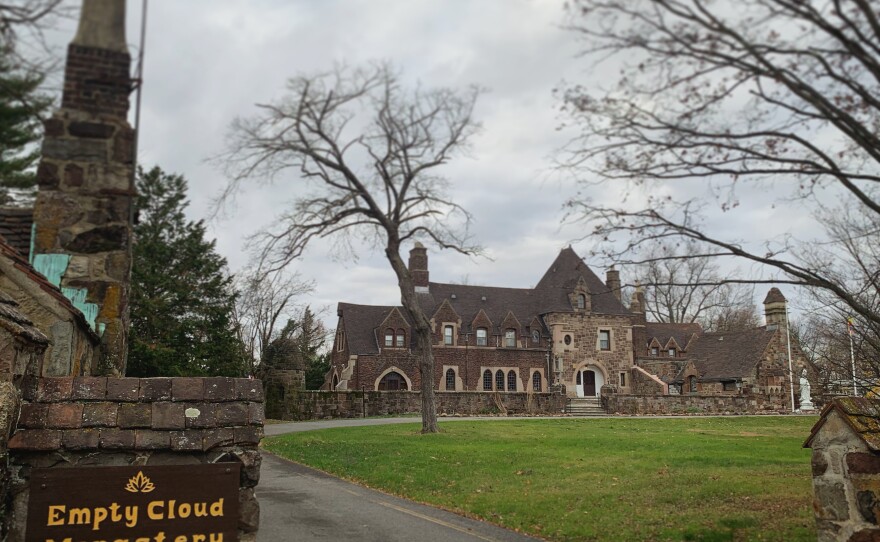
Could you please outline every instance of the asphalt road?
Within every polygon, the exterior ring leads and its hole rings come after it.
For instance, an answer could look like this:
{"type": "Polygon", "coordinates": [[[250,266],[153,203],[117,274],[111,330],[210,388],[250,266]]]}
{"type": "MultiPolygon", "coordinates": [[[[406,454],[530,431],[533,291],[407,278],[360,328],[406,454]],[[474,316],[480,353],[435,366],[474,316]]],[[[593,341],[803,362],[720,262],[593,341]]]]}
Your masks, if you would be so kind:
{"type": "Polygon", "coordinates": [[[257,542],[320,541],[356,540],[362,542],[428,541],[433,542],[470,541],[534,541],[535,539],[482,522],[371,490],[285,460],[264,452],[260,481],[257,490],[261,511],[260,529],[257,538],[257,542]]]}

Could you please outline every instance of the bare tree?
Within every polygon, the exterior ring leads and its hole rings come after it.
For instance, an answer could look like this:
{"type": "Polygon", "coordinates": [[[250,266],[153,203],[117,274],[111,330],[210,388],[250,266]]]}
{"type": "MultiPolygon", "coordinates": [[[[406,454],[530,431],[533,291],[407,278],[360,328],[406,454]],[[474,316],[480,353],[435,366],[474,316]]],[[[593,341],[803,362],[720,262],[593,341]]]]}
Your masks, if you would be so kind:
{"type": "Polygon", "coordinates": [[[412,324],[421,379],[422,432],[438,432],[434,399],[434,367],[429,319],[418,302],[413,280],[400,253],[402,244],[424,239],[442,248],[469,254],[477,249],[469,245],[466,228],[471,216],[445,194],[446,182],[434,172],[464,147],[477,127],[471,114],[480,90],[472,88],[462,93],[445,88],[404,90],[398,75],[384,64],[362,69],[337,68],[333,73],[292,78],[286,99],[261,106],[259,116],[234,121],[228,151],[223,157],[233,190],[247,180],[277,179],[281,173],[296,175],[312,192],[302,192],[290,212],[281,216],[278,227],[262,233],[264,259],[270,267],[281,268],[300,256],[313,239],[359,235],[381,245],[398,281],[404,313],[412,324]],[[454,228],[463,223],[463,232],[454,228]]]}
{"type": "Polygon", "coordinates": [[[651,248],[647,262],[634,268],[633,279],[645,288],[645,311],[652,321],[668,323],[700,323],[707,331],[727,331],[749,327],[756,321],[752,288],[743,285],[723,284],[719,268],[711,259],[699,256],[699,247],[691,243],[678,246],[661,243],[651,248]]]}
{"type": "Polygon", "coordinates": [[[828,221],[824,202],[840,197],[840,212],[871,217],[863,223],[876,226],[880,208],[880,21],[877,2],[747,0],[731,3],[702,0],[574,0],[571,4],[571,28],[587,41],[587,54],[594,58],[619,60],[622,67],[615,87],[597,94],[576,86],[562,90],[566,109],[583,132],[571,144],[566,165],[590,173],[597,180],[629,181],[631,198],[623,205],[601,205],[581,196],[570,200],[570,215],[591,221],[594,233],[610,241],[606,252],[617,261],[644,261],[655,243],[680,238],[699,244],[702,256],[727,257],[751,262],[750,275],[732,275],[719,282],[785,283],[821,289],[834,297],[846,311],[876,325],[880,320],[875,300],[878,287],[877,235],[859,238],[873,247],[866,259],[841,244],[849,235],[828,221]],[[731,214],[740,211],[737,188],[747,181],[784,194],[776,200],[779,216],[813,216],[817,238],[798,239],[791,235],[769,236],[751,244],[729,232],[709,233],[702,221],[704,203],[657,190],[657,184],[702,180],[716,188],[721,211],[731,214]]]}
{"type": "Polygon", "coordinates": [[[235,313],[241,340],[251,365],[251,374],[257,374],[264,354],[271,341],[277,337],[290,319],[297,319],[299,308],[295,302],[297,298],[312,291],[314,284],[303,280],[298,274],[290,275],[279,272],[271,273],[264,273],[257,270],[246,270],[239,274],[237,289],[240,293],[236,300],[235,313]]]}

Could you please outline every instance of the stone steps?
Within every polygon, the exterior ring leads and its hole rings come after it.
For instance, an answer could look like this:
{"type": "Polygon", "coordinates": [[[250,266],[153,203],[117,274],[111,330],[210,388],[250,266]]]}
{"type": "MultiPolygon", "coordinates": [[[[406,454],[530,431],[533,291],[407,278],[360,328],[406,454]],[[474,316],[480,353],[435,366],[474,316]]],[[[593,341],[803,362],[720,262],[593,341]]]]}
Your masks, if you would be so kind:
{"type": "Polygon", "coordinates": [[[572,416],[593,417],[605,416],[607,415],[602,408],[598,398],[576,398],[569,401],[566,406],[565,413],[572,416]]]}

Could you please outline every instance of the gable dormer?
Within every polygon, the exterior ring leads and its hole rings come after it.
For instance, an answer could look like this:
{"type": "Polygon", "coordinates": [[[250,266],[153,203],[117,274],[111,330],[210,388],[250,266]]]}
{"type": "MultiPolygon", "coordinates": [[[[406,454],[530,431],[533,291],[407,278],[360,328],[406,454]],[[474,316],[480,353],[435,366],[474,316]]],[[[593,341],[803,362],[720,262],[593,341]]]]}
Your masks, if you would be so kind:
{"type": "Polygon", "coordinates": [[[501,324],[500,328],[502,339],[501,346],[508,348],[515,348],[520,346],[520,337],[522,333],[522,326],[512,311],[508,311],[501,324]]]}
{"type": "Polygon", "coordinates": [[[583,276],[579,276],[576,285],[569,295],[570,302],[574,311],[577,312],[587,313],[591,312],[591,296],[585,280],[583,276]]]}
{"type": "Polygon", "coordinates": [[[490,346],[489,336],[492,332],[493,327],[493,323],[484,310],[480,309],[471,323],[471,328],[474,335],[474,339],[472,344],[482,347],[485,346],[490,346]]]}
{"type": "Polygon", "coordinates": [[[663,346],[656,337],[653,337],[648,344],[648,350],[649,354],[653,357],[659,357],[663,346]]]}
{"type": "Polygon", "coordinates": [[[681,352],[681,348],[678,344],[674,337],[670,337],[666,344],[664,346],[664,352],[661,354],[665,357],[675,357],[679,356],[681,352]]]}
{"type": "Polygon", "coordinates": [[[543,325],[537,316],[530,321],[528,332],[528,347],[533,348],[541,348],[545,343],[545,339],[543,331],[543,325]]]}
{"type": "Polygon", "coordinates": [[[377,341],[381,349],[386,348],[408,348],[411,339],[410,326],[400,311],[397,307],[393,307],[382,322],[376,329],[377,341]]]}
{"type": "Polygon", "coordinates": [[[455,310],[448,299],[444,299],[431,318],[431,326],[434,331],[433,336],[433,343],[448,346],[456,346],[461,329],[462,319],[455,310]]]}

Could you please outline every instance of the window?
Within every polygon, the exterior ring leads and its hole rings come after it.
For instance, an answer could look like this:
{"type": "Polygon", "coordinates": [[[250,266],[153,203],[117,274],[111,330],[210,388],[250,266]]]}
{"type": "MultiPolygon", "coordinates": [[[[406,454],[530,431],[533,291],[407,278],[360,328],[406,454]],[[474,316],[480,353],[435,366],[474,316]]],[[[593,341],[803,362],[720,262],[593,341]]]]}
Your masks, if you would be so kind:
{"type": "Polygon", "coordinates": [[[572,336],[568,334],[567,333],[564,337],[564,341],[565,345],[571,345],[572,343],[572,336]]]}
{"type": "Polygon", "coordinates": [[[503,370],[498,370],[495,375],[495,382],[497,391],[504,391],[505,376],[503,370]]]}
{"type": "Polygon", "coordinates": [[[723,382],[723,390],[726,391],[735,391],[737,390],[736,383],[735,381],[726,381],[728,382],[723,382]]]}
{"type": "Polygon", "coordinates": [[[532,386],[534,392],[542,392],[542,378],[540,372],[535,371],[532,376],[532,386]]]}
{"type": "Polygon", "coordinates": [[[676,355],[676,350],[675,348],[672,348],[668,349],[668,356],[671,357],[675,357],[676,355]]]}
{"type": "Polygon", "coordinates": [[[610,336],[611,334],[609,330],[599,330],[599,349],[605,351],[610,351],[611,347],[610,336]]]}
{"type": "Polygon", "coordinates": [[[691,393],[696,393],[697,391],[697,380],[695,376],[689,376],[688,379],[688,388],[691,393]]]}
{"type": "Polygon", "coordinates": [[[487,336],[488,336],[486,328],[478,328],[476,331],[476,346],[487,346],[488,342],[487,336]]]}
{"type": "Polygon", "coordinates": [[[444,345],[454,345],[454,326],[450,325],[446,325],[444,328],[444,345]]]}
{"type": "Polygon", "coordinates": [[[345,332],[340,330],[337,335],[337,351],[341,352],[345,350],[345,332]]]}
{"type": "Polygon", "coordinates": [[[405,332],[402,328],[397,330],[396,339],[396,347],[400,347],[401,348],[405,346],[405,332]]]}
{"type": "Polygon", "coordinates": [[[505,347],[512,348],[516,346],[516,331],[513,329],[506,329],[504,337],[504,343],[505,347]]]}
{"type": "Polygon", "coordinates": [[[619,383],[621,387],[626,387],[627,383],[626,382],[626,372],[620,372],[619,375],[619,383]]]}
{"type": "Polygon", "coordinates": [[[540,332],[537,330],[532,330],[531,334],[532,336],[532,342],[536,344],[540,343],[540,332]]]}
{"type": "Polygon", "coordinates": [[[656,357],[659,356],[659,348],[657,347],[653,347],[649,350],[651,351],[651,355],[652,357],[656,357]]]}
{"type": "Polygon", "coordinates": [[[451,368],[446,371],[445,379],[446,377],[446,391],[455,391],[455,371],[451,368]]]}
{"type": "Polygon", "coordinates": [[[507,379],[507,391],[517,391],[517,379],[515,371],[512,370],[508,372],[507,379]]]}
{"type": "Polygon", "coordinates": [[[394,331],[391,329],[387,329],[385,333],[385,346],[388,347],[392,347],[394,343],[393,344],[394,338],[394,331]]]}
{"type": "Polygon", "coordinates": [[[483,390],[492,390],[492,375],[491,371],[487,369],[483,374],[483,390]]]}
{"type": "Polygon", "coordinates": [[[586,296],[583,294],[578,294],[577,296],[577,300],[576,304],[578,309],[585,309],[586,301],[586,296]]]}
{"type": "Polygon", "coordinates": [[[392,371],[384,376],[380,381],[378,387],[378,391],[386,391],[407,390],[408,388],[405,378],[399,373],[392,371]]]}

